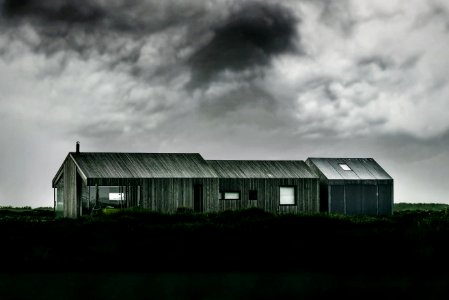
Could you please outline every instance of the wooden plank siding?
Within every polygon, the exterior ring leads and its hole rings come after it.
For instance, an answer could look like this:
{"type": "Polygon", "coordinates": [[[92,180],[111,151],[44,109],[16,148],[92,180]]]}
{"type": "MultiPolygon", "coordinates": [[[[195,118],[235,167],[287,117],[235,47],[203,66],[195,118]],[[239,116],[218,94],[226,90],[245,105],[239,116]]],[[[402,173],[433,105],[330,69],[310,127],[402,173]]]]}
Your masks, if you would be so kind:
{"type": "MultiPolygon", "coordinates": [[[[103,178],[99,182],[98,186],[119,186],[124,194],[125,201],[124,208],[139,207],[159,212],[174,212],[181,207],[193,209],[193,186],[196,184],[201,184],[203,188],[203,203],[204,211],[218,211],[218,178],[160,178],[140,179],[137,181],[132,181],[132,185],[128,183],[128,185],[118,185],[116,180],[109,181],[103,178]]],[[[89,198],[89,187],[83,183],[82,186],[81,200],[83,204],[83,212],[85,213],[92,209],[95,205],[95,185],[90,186],[91,189],[89,198]]],[[[76,217],[73,214],[68,217],[76,217]]],[[[95,180],[90,182],[94,184],[95,180]]]]}
{"type": "Polygon", "coordinates": [[[77,207],[76,180],[76,166],[72,159],[67,158],[64,163],[64,172],[63,176],[64,180],[64,202],[63,206],[64,212],[63,217],[75,218],[78,216],[76,208],[77,207]]]}
{"type": "Polygon", "coordinates": [[[255,207],[274,213],[288,213],[311,212],[319,212],[319,185],[318,178],[287,178],[283,179],[275,178],[271,179],[265,178],[258,179],[238,178],[227,178],[219,180],[219,188],[220,192],[240,192],[240,200],[219,200],[219,211],[245,209],[255,207]],[[280,205],[280,186],[293,186],[295,190],[296,205],[280,205]],[[257,200],[249,200],[249,190],[257,190],[257,200]]]}
{"type": "Polygon", "coordinates": [[[141,187],[142,207],[153,211],[164,212],[174,212],[179,208],[188,208],[193,209],[194,207],[193,196],[194,198],[193,188],[195,184],[201,184],[203,187],[203,207],[205,212],[212,212],[218,210],[218,178],[155,178],[153,179],[142,179],[141,187]]]}

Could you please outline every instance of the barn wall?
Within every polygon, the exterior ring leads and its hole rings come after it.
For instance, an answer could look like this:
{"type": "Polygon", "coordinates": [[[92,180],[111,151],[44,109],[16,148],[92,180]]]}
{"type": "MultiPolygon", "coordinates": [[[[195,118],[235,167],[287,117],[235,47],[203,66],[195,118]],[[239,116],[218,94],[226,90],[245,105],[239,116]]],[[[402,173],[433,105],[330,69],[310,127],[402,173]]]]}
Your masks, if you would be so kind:
{"type": "Polygon", "coordinates": [[[338,182],[335,179],[330,186],[329,184],[329,198],[330,212],[335,213],[340,213],[350,215],[366,214],[367,215],[391,215],[393,206],[393,188],[392,181],[370,181],[366,180],[357,182],[355,181],[346,181],[342,180],[338,182]]]}
{"type": "Polygon", "coordinates": [[[75,163],[69,158],[67,158],[64,163],[64,176],[63,174],[64,182],[64,194],[63,198],[64,204],[63,203],[64,208],[64,212],[63,217],[74,218],[78,216],[77,212],[76,189],[76,180],[77,176],[75,163]]]}
{"type": "Polygon", "coordinates": [[[361,214],[362,212],[363,190],[363,186],[360,184],[348,184],[346,185],[345,186],[345,200],[346,214],[349,215],[354,215],[361,214]]]}
{"type": "Polygon", "coordinates": [[[391,215],[393,212],[393,183],[394,182],[390,181],[385,184],[379,184],[378,187],[378,193],[379,197],[378,201],[379,211],[379,215],[391,215]]]}
{"type": "Polygon", "coordinates": [[[141,187],[142,185],[141,191],[142,207],[151,210],[161,212],[174,212],[179,208],[183,207],[193,209],[194,207],[194,198],[193,188],[195,184],[202,184],[203,188],[203,211],[217,211],[218,187],[218,178],[155,178],[142,180],[141,187]]]}
{"type": "Polygon", "coordinates": [[[362,187],[363,196],[362,199],[362,212],[363,214],[372,215],[377,215],[378,213],[378,203],[377,190],[378,188],[376,184],[364,184],[362,187]]]}
{"type": "Polygon", "coordinates": [[[255,207],[274,213],[319,212],[319,184],[317,178],[305,179],[252,179],[242,178],[234,179],[226,178],[219,181],[219,190],[223,192],[240,192],[240,200],[218,200],[218,194],[216,197],[218,204],[219,211],[230,210],[245,209],[255,207]],[[279,205],[280,195],[279,186],[295,186],[296,205],[279,205]],[[249,190],[257,190],[257,200],[249,200],[249,190]]]}
{"type": "Polygon", "coordinates": [[[345,214],[345,192],[344,185],[338,185],[332,184],[334,185],[329,185],[329,208],[330,206],[329,212],[332,213],[338,213],[345,214]]]}

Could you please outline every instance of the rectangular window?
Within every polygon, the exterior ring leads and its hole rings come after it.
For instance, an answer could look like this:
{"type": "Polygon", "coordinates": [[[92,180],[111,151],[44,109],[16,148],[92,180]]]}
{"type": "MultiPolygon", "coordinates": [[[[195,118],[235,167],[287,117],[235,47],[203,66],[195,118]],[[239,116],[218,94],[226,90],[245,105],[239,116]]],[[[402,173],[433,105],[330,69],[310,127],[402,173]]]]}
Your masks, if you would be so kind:
{"type": "Polygon", "coordinates": [[[90,207],[105,207],[110,206],[114,207],[119,208],[123,207],[126,203],[126,199],[127,195],[126,191],[127,187],[123,186],[98,186],[98,192],[95,186],[89,186],[89,195],[90,207]]]}
{"type": "Polygon", "coordinates": [[[112,201],[119,201],[124,199],[124,193],[109,193],[109,200],[112,201]]]}
{"type": "Polygon", "coordinates": [[[249,190],[249,200],[257,200],[257,190],[249,190]]]}
{"type": "Polygon", "coordinates": [[[280,205],[294,205],[296,204],[295,199],[295,188],[293,187],[280,187],[280,205]]]}
{"type": "Polygon", "coordinates": [[[240,200],[240,192],[220,192],[220,199],[223,200],[240,200]]]}

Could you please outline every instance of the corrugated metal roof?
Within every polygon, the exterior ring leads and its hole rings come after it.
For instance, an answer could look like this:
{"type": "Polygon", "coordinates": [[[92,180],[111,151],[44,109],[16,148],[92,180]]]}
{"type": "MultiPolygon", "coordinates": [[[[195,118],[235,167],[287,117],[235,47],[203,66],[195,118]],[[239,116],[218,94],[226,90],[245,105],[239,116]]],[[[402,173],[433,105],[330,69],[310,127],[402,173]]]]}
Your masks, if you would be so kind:
{"type": "Polygon", "coordinates": [[[112,153],[86,152],[76,153],[72,152],[71,154],[78,166],[87,178],[216,178],[217,176],[214,171],[198,153],[112,153]]]}
{"type": "Polygon", "coordinates": [[[390,180],[393,178],[372,158],[308,158],[308,161],[312,162],[323,174],[328,180],[336,180],[340,179],[345,180],[390,180]],[[351,170],[346,172],[339,164],[346,164],[351,170]]]}
{"type": "Polygon", "coordinates": [[[314,175],[307,165],[302,161],[282,161],[260,160],[206,160],[213,167],[220,178],[317,178],[318,176],[314,175]]]}

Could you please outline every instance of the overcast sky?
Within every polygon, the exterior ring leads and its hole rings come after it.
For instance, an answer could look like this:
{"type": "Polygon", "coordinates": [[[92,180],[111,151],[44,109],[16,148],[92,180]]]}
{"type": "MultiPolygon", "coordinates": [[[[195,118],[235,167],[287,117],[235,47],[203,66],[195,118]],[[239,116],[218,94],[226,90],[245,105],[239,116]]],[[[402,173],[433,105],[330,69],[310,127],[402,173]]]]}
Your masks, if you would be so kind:
{"type": "Polygon", "coordinates": [[[198,1],[120,0],[0,0],[0,205],[53,206],[51,180],[69,151],[75,151],[75,141],[81,141],[81,151],[126,152],[199,152],[207,159],[305,159],[309,157],[374,157],[395,180],[395,202],[449,202],[449,86],[449,2],[445,0],[333,1],[329,0],[253,1],[221,0],[198,1]]]}

